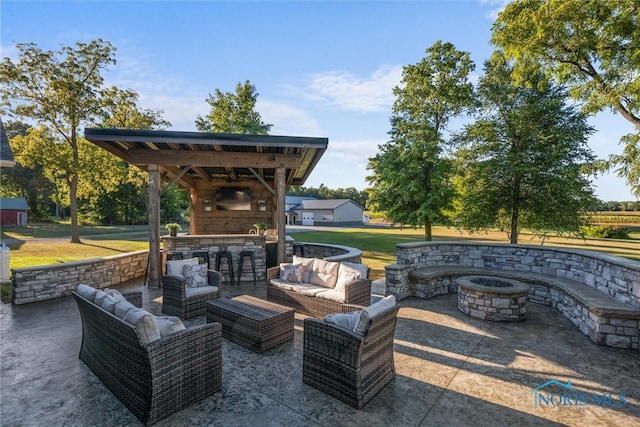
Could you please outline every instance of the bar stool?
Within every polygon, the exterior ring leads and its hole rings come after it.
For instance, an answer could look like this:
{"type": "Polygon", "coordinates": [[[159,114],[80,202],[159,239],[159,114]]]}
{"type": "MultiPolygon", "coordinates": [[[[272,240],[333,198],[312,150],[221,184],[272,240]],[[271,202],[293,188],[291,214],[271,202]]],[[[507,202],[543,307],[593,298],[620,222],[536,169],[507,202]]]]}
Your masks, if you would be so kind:
{"type": "Polygon", "coordinates": [[[226,251],[220,251],[216,253],[216,270],[220,272],[221,260],[224,257],[227,261],[227,267],[231,282],[234,283],[234,274],[232,260],[232,256],[230,251],[224,250],[226,251]]]}
{"type": "Polygon", "coordinates": [[[193,252],[192,256],[198,258],[200,264],[207,264],[207,269],[211,268],[209,266],[209,253],[205,251],[201,251],[199,252],[193,252]]]}
{"type": "Polygon", "coordinates": [[[243,262],[245,257],[249,257],[250,259],[253,277],[254,287],[256,284],[256,273],[255,262],[254,251],[250,250],[244,250],[239,253],[238,258],[238,269],[237,273],[238,279],[238,284],[240,284],[242,274],[243,266],[243,262]]]}

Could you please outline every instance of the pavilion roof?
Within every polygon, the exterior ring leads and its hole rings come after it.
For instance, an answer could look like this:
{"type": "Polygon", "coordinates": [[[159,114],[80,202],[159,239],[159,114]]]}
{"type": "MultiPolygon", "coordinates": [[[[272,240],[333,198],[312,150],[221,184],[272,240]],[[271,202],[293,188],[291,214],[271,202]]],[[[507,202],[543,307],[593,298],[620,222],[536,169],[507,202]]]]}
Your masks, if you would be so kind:
{"type": "Polygon", "coordinates": [[[234,134],[173,131],[85,128],[85,139],[146,171],[148,164],[157,164],[162,168],[168,180],[174,179],[183,187],[194,187],[200,182],[210,182],[224,180],[229,182],[256,180],[273,184],[276,169],[280,167],[286,168],[286,184],[302,186],[328,147],[328,138],[234,134]]]}

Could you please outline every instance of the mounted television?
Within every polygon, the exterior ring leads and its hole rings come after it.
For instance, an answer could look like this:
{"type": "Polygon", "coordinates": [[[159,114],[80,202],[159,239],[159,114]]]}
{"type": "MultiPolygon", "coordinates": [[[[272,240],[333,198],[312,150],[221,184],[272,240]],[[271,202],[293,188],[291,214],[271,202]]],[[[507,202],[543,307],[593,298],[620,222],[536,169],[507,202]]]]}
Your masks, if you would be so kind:
{"type": "Polygon", "coordinates": [[[216,202],[218,210],[251,210],[251,196],[249,188],[220,188],[216,194],[216,202]]]}

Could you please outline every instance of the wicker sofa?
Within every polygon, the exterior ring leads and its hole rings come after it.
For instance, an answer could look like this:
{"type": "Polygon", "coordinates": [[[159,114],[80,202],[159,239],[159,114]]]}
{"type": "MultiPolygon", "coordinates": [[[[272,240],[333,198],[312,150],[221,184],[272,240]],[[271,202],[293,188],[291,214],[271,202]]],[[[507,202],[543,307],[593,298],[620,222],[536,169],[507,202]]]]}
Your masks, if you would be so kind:
{"type": "Polygon", "coordinates": [[[269,281],[267,299],[273,302],[291,307],[300,313],[315,317],[322,317],[330,313],[354,311],[370,304],[371,300],[371,281],[368,277],[369,271],[366,265],[346,262],[331,262],[317,258],[294,257],[292,264],[283,264],[267,269],[267,277],[269,281]],[[303,273],[303,279],[298,282],[289,280],[283,277],[283,270],[292,265],[299,265],[303,273]],[[314,281],[313,274],[321,271],[330,272],[331,278],[326,277],[330,274],[325,274],[325,283],[314,281]],[[345,283],[340,283],[344,276],[357,271],[359,272],[345,283]],[[311,275],[310,280],[306,274],[311,275]]]}
{"type": "Polygon", "coordinates": [[[221,323],[211,323],[179,331],[145,344],[136,327],[113,314],[77,292],[72,292],[81,314],[83,335],[79,358],[136,417],[145,424],[152,424],[220,390],[222,374],[221,339],[221,323]]]}

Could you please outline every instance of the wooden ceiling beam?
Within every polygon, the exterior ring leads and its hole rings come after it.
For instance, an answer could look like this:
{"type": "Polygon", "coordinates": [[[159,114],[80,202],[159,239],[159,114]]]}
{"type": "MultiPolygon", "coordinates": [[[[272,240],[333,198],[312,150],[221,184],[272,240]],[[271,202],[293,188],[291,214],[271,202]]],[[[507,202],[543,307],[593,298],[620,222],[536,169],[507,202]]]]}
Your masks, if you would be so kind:
{"type": "Polygon", "coordinates": [[[300,167],[302,162],[302,156],[298,154],[261,153],[239,152],[193,151],[177,151],[133,149],[128,152],[128,158],[130,162],[137,165],[144,164],[154,164],[182,166],[186,166],[190,165],[203,167],[256,168],[273,168],[282,167],[290,169],[295,169],[300,167]]]}

